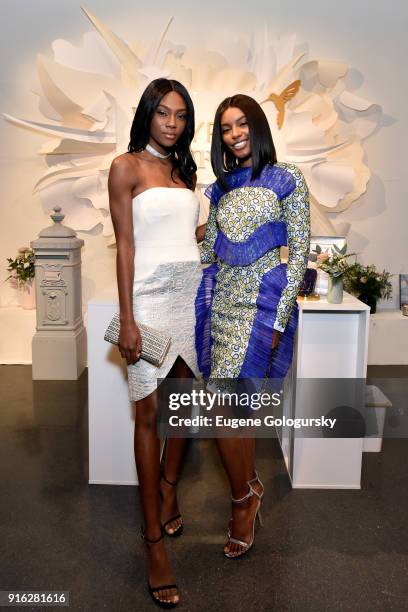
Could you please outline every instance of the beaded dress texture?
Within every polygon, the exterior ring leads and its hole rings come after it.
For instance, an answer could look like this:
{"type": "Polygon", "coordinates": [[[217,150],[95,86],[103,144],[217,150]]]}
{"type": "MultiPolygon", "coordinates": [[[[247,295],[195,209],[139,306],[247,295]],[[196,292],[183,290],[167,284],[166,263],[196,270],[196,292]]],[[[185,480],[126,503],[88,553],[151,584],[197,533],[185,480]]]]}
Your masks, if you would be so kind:
{"type": "Polygon", "coordinates": [[[135,320],[167,333],[171,336],[171,345],[165,359],[159,368],[143,360],[127,366],[130,400],[141,400],[157,388],[157,379],[166,377],[178,356],[182,357],[195,375],[199,375],[194,340],[195,323],[194,303],[201,278],[200,256],[195,234],[199,211],[199,201],[192,191],[182,188],[153,187],[146,190],[134,198],[132,203],[135,252],[133,294],[133,311],[135,320]]]}
{"type": "Polygon", "coordinates": [[[308,189],[302,173],[293,164],[277,163],[264,167],[259,177],[251,179],[252,168],[239,168],[227,174],[228,191],[224,191],[216,181],[208,188],[206,194],[210,199],[210,210],[205,238],[200,248],[202,263],[211,264],[203,272],[196,300],[196,344],[199,367],[205,377],[213,379],[238,378],[284,378],[292,360],[294,341],[298,318],[297,292],[305,273],[310,245],[310,219],[308,189]],[[274,328],[282,332],[278,348],[272,353],[272,337],[274,328]],[[288,264],[281,264],[280,249],[283,244],[288,246],[288,264]]]}

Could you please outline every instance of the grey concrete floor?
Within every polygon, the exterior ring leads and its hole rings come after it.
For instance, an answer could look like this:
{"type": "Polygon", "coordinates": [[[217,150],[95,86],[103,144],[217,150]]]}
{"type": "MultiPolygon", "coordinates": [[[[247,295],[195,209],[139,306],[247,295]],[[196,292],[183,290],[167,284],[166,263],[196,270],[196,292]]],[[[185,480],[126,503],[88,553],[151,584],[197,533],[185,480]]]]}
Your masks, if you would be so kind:
{"type": "MultiPolygon", "coordinates": [[[[196,440],[191,443],[180,488],[180,503],[186,530],[181,538],[167,542],[182,596],[179,611],[219,611],[361,611],[408,610],[408,478],[408,439],[386,438],[381,453],[364,454],[361,491],[318,491],[292,490],[276,440],[260,440],[258,444],[258,465],[266,486],[263,510],[265,526],[256,533],[256,545],[246,558],[236,561],[227,560],[221,553],[229,511],[228,491],[225,477],[212,440],[196,440]]],[[[143,551],[139,535],[140,513],[136,487],[87,485],[87,378],[86,371],[78,382],[32,382],[30,366],[0,366],[0,529],[1,553],[0,590],[65,590],[70,592],[70,610],[83,611],[111,610],[115,612],[154,609],[145,587],[143,551]]],[[[395,404],[388,415],[387,428],[390,433],[406,410],[408,383],[407,368],[371,368],[370,375],[381,379],[382,388],[395,404]]]]}

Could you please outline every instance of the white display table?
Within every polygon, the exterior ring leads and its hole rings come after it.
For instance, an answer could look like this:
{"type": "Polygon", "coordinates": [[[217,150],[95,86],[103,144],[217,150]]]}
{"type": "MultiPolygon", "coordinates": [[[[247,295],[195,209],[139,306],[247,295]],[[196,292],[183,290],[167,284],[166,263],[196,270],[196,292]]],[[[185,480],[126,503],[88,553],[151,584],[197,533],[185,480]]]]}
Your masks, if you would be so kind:
{"type": "MultiPolygon", "coordinates": [[[[305,399],[299,391],[298,379],[320,379],[325,378],[342,379],[365,378],[367,367],[368,333],[369,327],[369,307],[346,292],[342,304],[330,304],[325,297],[315,302],[299,301],[299,324],[293,365],[285,381],[285,397],[283,412],[287,418],[300,416],[302,404],[305,399]]],[[[294,488],[360,488],[361,465],[363,446],[363,438],[310,438],[300,437],[297,430],[287,427],[278,432],[286,465],[294,488]]]]}
{"type": "MultiPolygon", "coordinates": [[[[408,317],[404,317],[400,310],[384,310],[370,316],[370,326],[368,360],[368,365],[408,365],[408,317]]],[[[0,336],[2,340],[0,344],[0,364],[32,364],[32,352],[31,348],[32,338],[36,329],[36,310],[27,311],[16,305],[0,307],[0,336]]],[[[87,310],[83,312],[85,326],[87,329],[87,310]]]]}
{"type": "MultiPolygon", "coordinates": [[[[103,340],[104,332],[111,318],[118,309],[116,287],[88,303],[89,424],[89,483],[104,484],[138,484],[133,452],[134,408],[128,397],[125,364],[116,348],[103,340]]],[[[300,314],[294,362],[286,380],[287,393],[284,407],[285,415],[294,417],[300,397],[295,398],[296,376],[303,378],[345,378],[366,377],[369,310],[367,306],[351,296],[345,294],[344,302],[339,305],[328,304],[325,299],[315,302],[299,302],[300,314]]],[[[280,432],[280,441],[290,477],[295,488],[359,488],[363,439],[334,439],[296,438],[288,427],[280,432]]]]}
{"type": "Polygon", "coordinates": [[[134,404],[129,401],[125,362],[121,357],[117,348],[103,339],[104,333],[112,317],[118,310],[118,299],[116,286],[88,303],[88,365],[89,387],[89,484],[120,484],[125,485],[138,484],[133,451],[134,421],[134,404]]]}

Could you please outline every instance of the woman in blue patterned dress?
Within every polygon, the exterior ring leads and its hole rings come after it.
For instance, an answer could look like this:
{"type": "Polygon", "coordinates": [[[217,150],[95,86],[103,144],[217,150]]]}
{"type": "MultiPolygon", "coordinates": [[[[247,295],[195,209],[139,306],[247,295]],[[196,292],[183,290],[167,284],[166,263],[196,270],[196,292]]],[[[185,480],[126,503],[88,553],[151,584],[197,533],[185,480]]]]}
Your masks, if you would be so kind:
{"type": "MultiPolygon", "coordinates": [[[[201,247],[201,262],[211,264],[204,272],[196,300],[196,344],[199,366],[205,378],[216,379],[284,378],[292,360],[294,337],[298,320],[297,291],[305,273],[310,243],[310,218],[307,186],[300,170],[292,164],[278,163],[268,122],[260,105],[251,97],[239,94],[224,100],[215,114],[211,155],[211,162],[217,181],[208,188],[206,194],[210,199],[210,208],[205,237],[201,247]],[[280,258],[281,245],[288,245],[288,263],[282,264],[280,258]]],[[[253,543],[254,524],[263,494],[263,487],[255,469],[255,439],[217,438],[218,448],[230,481],[232,497],[232,518],[230,522],[229,539],[224,549],[227,557],[238,557],[247,552],[253,543]]]]}

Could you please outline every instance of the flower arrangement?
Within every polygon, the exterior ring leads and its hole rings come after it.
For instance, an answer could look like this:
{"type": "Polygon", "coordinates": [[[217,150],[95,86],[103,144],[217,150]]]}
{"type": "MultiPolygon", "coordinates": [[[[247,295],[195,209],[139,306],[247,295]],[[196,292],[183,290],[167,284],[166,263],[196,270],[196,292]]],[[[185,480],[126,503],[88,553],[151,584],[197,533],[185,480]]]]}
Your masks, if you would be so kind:
{"type": "MultiPolygon", "coordinates": [[[[375,301],[379,299],[389,299],[392,294],[392,285],[390,281],[392,274],[384,270],[380,273],[374,265],[363,266],[356,261],[348,270],[344,279],[344,283],[346,290],[360,298],[365,297],[370,298],[375,301]]],[[[370,303],[363,299],[366,303],[370,303]]]]}
{"type": "Polygon", "coordinates": [[[333,278],[340,278],[345,274],[350,267],[350,265],[346,259],[357,254],[353,253],[347,254],[347,247],[346,243],[340,250],[335,244],[333,244],[331,253],[326,252],[322,252],[320,245],[316,245],[314,251],[317,255],[317,267],[328,274],[333,278]]]}
{"type": "Polygon", "coordinates": [[[7,270],[10,274],[5,280],[11,280],[18,287],[22,287],[35,276],[35,264],[34,266],[35,258],[34,253],[32,249],[27,247],[22,247],[18,249],[18,253],[16,258],[7,258],[8,264],[7,270]]]}

